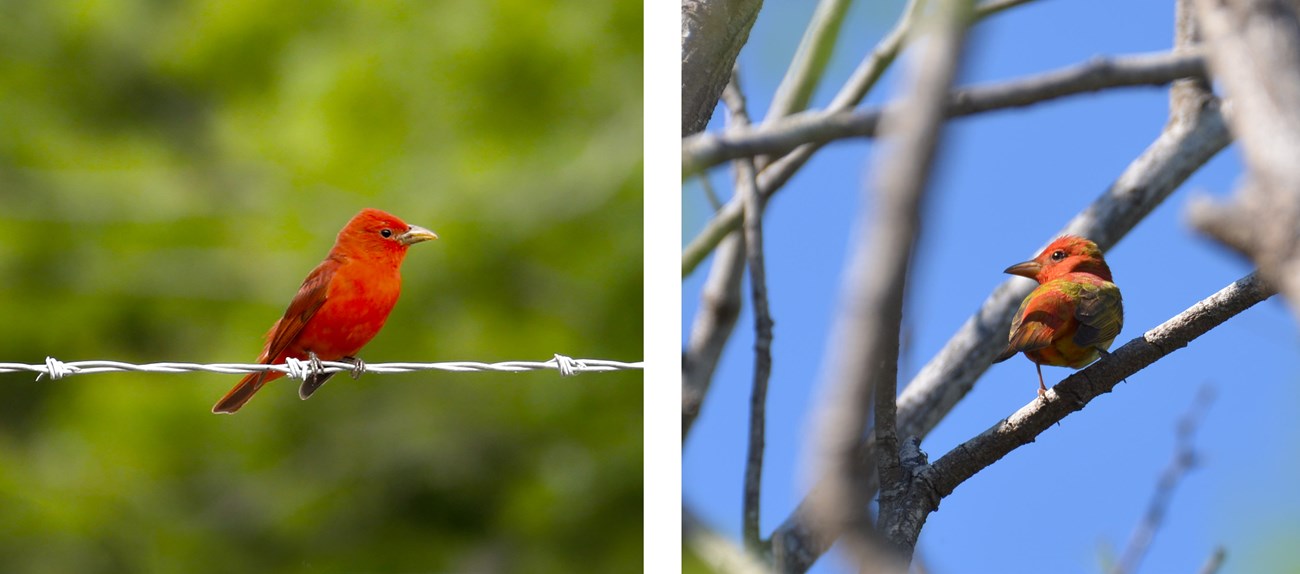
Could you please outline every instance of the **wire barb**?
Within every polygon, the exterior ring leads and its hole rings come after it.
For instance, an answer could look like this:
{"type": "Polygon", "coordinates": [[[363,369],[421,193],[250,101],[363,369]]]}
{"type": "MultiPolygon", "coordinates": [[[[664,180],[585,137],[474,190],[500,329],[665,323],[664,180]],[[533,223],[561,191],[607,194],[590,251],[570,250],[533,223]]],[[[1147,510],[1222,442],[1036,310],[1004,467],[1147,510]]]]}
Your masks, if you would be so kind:
{"type": "Polygon", "coordinates": [[[576,369],[585,368],[585,365],[581,365],[579,362],[575,362],[572,358],[559,354],[555,354],[553,360],[557,369],[562,376],[572,376],[577,374],[576,369]]]}
{"type": "Polygon", "coordinates": [[[305,380],[312,373],[308,362],[291,357],[286,357],[286,361],[285,366],[287,367],[286,376],[298,380],[305,380]]]}
{"type": "Polygon", "coordinates": [[[35,372],[39,381],[44,375],[55,381],[72,375],[111,372],[145,372],[164,373],[209,372],[224,374],[243,374],[275,371],[300,380],[310,375],[342,372],[399,373],[433,370],[456,372],[520,372],[540,370],[556,370],[563,376],[570,376],[586,372],[604,372],[624,370],[640,370],[645,367],[643,361],[629,362],[595,359],[574,359],[557,353],[552,359],[544,362],[516,361],[493,363],[474,362],[398,363],[366,363],[363,367],[351,362],[335,361],[320,361],[316,364],[288,357],[283,364],[216,363],[212,364],[166,362],[142,364],[99,360],[64,362],[49,356],[42,364],[0,363],[0,373],[35,372]]]}
{"type": "Polygon", "coordinates": [[[77,373],[74,367],[69,367],[64,363],[52,357],[47,356],[45,362],[45,371],[37,375],[38,382],[43,374],[48,374],[52,380],[58,380],[66,376],[77,373]]]}

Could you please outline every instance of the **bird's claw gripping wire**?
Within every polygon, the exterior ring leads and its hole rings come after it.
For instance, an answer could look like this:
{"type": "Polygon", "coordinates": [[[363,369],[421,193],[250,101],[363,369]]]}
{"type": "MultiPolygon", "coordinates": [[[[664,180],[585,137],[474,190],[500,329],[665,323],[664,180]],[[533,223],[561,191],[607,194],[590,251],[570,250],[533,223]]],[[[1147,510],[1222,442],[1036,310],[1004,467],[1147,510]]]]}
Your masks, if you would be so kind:
{"type": "Polygon", "coordinates": [[[314,352],[308,351],[310,369],[309,376],[318,376],[322,374],[323,368],[320,359],[314,352]]]}
{"type": "Polygon", "coordinates": [[[351,378],[355,380],[359,379],[366,369],[366,363],[361,359],[356,357],[346,356],[341,359],[341,362],[351,363],[352,367],[350,374],[351,378]]]}

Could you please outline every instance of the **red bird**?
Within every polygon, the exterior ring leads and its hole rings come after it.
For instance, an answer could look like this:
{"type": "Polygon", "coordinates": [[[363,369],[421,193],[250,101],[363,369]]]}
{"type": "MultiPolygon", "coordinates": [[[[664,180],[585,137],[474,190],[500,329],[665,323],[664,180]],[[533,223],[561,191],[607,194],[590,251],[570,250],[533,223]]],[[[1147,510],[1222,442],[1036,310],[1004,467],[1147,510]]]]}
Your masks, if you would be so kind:
{"type": "Polygon", "coordinates": [[[993,362],[1001,362],[1020,352],[1036,364],[1040,381],[1039,396],[1046,392],[1041,370],[1041,365],[1066,366],[1076,369],[1084,367],[1106,352],[1122,328],[1123,315],[1121,294],[1097,245],[1090,240],[1073,236],[1062,236],[1046,247],[1035,259],[1009,267],[1003,272],[1034,279],[1041,284],[1022,303],[1012,323],[1007,347],[993,362]]]}
{"type": "MultiPolygon", "coordinates": [[[[399,269],[410,244],[438,238],[436,234],[424,228],[407,224],[395,216],[376,209],[364,209],[345,225],[328,255],[306,278],[284,314],[267,333],[267,342],[258,362],[264,364],[281,364],[287,359],[362,362],[354,357],[382,328],[399,295],[401,281],[399,269]]],[[[267,382],[282,377],[283,373],[270,371],[248,374],[213,407],[213,413],[235,413],[267,382]]],[[[309,375],[299,388],[300,398],[307,399],[333,374],[309,375]]]]}

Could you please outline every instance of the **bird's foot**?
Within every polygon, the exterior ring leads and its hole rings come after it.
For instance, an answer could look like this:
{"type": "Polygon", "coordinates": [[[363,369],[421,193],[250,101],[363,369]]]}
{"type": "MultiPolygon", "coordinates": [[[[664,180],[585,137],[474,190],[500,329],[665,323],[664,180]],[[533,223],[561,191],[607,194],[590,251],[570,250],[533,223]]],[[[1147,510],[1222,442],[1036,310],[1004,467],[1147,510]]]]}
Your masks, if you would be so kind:
{"type": "Polygon", "coordinates": [[[1040,386],[1037,390],[1037,394],[1040,398],[1044,397],[1047,389],[1040,382],[1040,386]]]}
{"type": "Polygon", "coordinates": [[[320,376],[323,366],[318,356],[313,351],[308,351],[309,363],[311,371],[310,376],[320,376]]]}
{"type": "Polygon", "coordinates": [[[333,373],[327,373],[323,372],[323,366],[319,358],[314,352],[308,351],[308,362],[310,371],[306,377],[300,385],[299,392],[300,399],[306,400],[318,389],[333,376],[333,373]]]}
{"type": "Polygon", "coordinates": [[[361,375],[365,372],[365,362],[357,357],[346,356],[341,359],[342,362],[346,362],[351,364],[353,368],[350,372],[350,376],[355,380],[359,379],[361,375]]]}

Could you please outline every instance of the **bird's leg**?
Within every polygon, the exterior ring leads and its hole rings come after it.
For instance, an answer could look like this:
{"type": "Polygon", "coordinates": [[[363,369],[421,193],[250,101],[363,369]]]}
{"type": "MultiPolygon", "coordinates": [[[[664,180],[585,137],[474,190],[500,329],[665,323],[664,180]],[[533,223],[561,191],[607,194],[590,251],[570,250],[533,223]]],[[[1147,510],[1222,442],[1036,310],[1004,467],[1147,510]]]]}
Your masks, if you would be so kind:
{"type": "Polygon", "coordinates": [[[341,362],[346,362],[352,364],[353,368],[350,373],[351,377],[355,380],[359,379],[361,375],[365,372],[365,362],[357,357],[346,356],[341,358],[341,362]]]}
{"type": "Polygon", "coordinates": [[[1041,371],[1041,364],[1035,363],[1037,368],[1038,376],[1040,382],[1040,386],[1037,392],[1038,396],[1041,397],[1045,396],[1046,389],[1041,371]]]}

